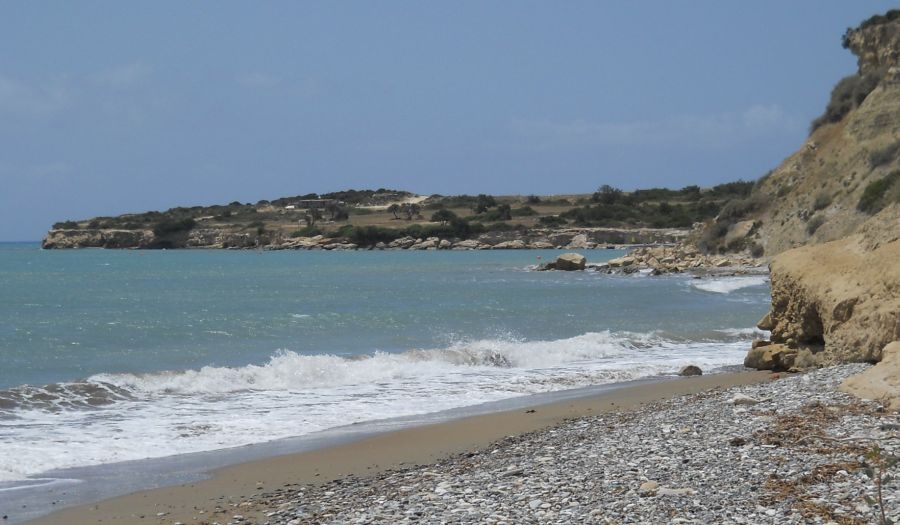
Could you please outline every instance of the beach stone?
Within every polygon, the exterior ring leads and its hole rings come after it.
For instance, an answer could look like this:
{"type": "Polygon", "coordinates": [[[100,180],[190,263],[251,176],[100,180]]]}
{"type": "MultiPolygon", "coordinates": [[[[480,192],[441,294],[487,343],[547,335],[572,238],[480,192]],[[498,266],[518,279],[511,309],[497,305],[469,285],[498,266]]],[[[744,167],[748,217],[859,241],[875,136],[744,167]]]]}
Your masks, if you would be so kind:
{"type": "Polygon", "coordinates": [[[698,366],[692,365],[688,365],[683,367],[682,367],[678,374],[681,376],[699,376],[703,374],[702,370],[698,366]]]}
{"type": "Polygon", "coordinates": [[[659,483],[653,480],[642,483],[639,488],[639,493],[642,495],[651,495],[656,493],[659,487],[659,483]]]}
{"type": "Polygon", "coordinates": [[[586,266],[586,258],[580,254],[574,253],[564,253],[557,257],[555,264],[555,270],[571,271],[584,270],[586,266]]]}
{"type": "Polygon", "coordinates": [[[754,398],[741,393],[737,393],[731,398],[729,402],[734,405],[754,405],[759,403],[760,401],[754,398]]]}

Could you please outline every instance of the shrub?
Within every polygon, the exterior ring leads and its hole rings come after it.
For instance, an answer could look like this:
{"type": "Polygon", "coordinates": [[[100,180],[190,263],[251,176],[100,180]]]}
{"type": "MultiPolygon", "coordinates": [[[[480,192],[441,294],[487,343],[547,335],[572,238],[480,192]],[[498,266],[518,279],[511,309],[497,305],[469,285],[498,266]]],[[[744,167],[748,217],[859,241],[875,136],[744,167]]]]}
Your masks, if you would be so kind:
{"type": "Polygon", "coordinates": [[[826,123],[834,123],[839,122],[852,110],[860,105],[881,80],[883,73],[879,72],[873,72],[862,75],[856,74],[845,77],[838,82],[832,90],[830,100],[823,115],[813,120],[810,126],[810,134],[826,123]]]}
{"type": "Polygon", "coordinates": [[[553,227],[557,226],[561,226],[567,224],[567,220],[565,218],[558,216],[543,216],[538,219],[538,223],[544,226],[553,227]]]}
{"type": "Polygon", "coordinates": [[[869,162],[871,167],[874,168],[891,163],[897,156],[898,152],[900,152],[900,141],[898,141],[878,150],[871,152],[869,156],[869,162]]]}
{"type": "Polygon", "coordinates": [[[831,196],[824,192],[820,192],[815,198],[813,205],[813,209],[816,211],[821,210],[825,208],[831,204],[832,200],[831,196]]]}
{"type": "Polygon", "coordinates": [[[529,206],[523,206],[523,207],[511,209],[511,216],[515,217],[534,216],[538,214],[538,212],[529,206]]]}
{"type": "Polygon", "coordinates": [[[193,218],[188,217],[183,219],[165,219],[159,222],[153,227],[153,231],[156,236],[164,236],[187,231],[193,229],[196,224],[193,218]]]}
{"type": "Polygon", "coordinates": [[[59,222],[52,225],[53,229],[79,229],[79,225],[76,221],[67,220],[69,221],[59,222]]]}
{"type": "Polygon", "coordinates": [[[290,237],[294,238],[301,237],[313,237],[318,235],[322,235],[322,231],[316,228],[312,227],[306,227],[295,231],[290,234],[290,237]]]}
{"type": "Polygon", "coordinates": [[[538,196],[533,194],[526,197],[526,202],[529,204],[538,204],[541,202],[541,198],[538,196]]]}
{"type": "Polygon", "coordinates": [[[432,214],[431,219],[432,222],[438,222],[443,225],[458,217],[455,213],[449,210],[445,209],[441,209],[432,214]]]}
{"type": "Polygon", "coordinates": [[[755,182],[739,180],[738,181],[730,182],[717,185],[711,188],[709,192],[712,196],[721,197],[736,197],[734,196],[746,197],[750,195],[752,190],[755,185],[755,182]]]}
{"type": "Polygon", "coordinates": [[[763,208],[766,203],[766,198],[761,194],[756,194],[745,199],[729,201],[722,209],[719,215],[720,219],[738,219],[746,217],[749,214],[763,208]]]}
{"type": "Polygon", "coordinates": [[[868,184],[864,190],[857,207],[860,211],[872,214],[876,213],[892,202],[900,202],[900,189],[897,183],[900,178],[900,170],[897,170],[878,180],[868,184]]]}
{"type": "Polygon", "coordinates": [[[758,258],[763,256],[765,252],[764,247],[757,243],[753,243],[750,247],[750,254],[754,257],[758,258]]]}
{"type": "Polygon", "coordinates": [[[824,216],[820,215],[815,215],[809,220],[807,224],[806,229],[808,235],[813,235],[825,221],[824,216]]]}

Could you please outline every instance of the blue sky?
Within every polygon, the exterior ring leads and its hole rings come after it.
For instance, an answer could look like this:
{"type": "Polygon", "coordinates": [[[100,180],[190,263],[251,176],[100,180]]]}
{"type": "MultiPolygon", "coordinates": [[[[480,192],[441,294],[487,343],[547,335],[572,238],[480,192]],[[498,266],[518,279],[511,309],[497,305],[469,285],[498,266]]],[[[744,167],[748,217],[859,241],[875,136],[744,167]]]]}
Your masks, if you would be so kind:
{"type": "Polygon", "coordinates": [[[0,240],[37,240],[54,221],[188,205],[260,200],[304,193],[387,186],[422,193],[586,193],[605,183],[625,188],[706,184],[760,177],[803,142],[809,121],[822,112],[835,81],[855,71],[855,58],[839,45],[842,32],[867,17],[896,6],[894,2],[819,0],[733,2],[717,0],[657,1],[482,2],[145,2],[7,2],[0,17],[0,148],[0,240]]]}

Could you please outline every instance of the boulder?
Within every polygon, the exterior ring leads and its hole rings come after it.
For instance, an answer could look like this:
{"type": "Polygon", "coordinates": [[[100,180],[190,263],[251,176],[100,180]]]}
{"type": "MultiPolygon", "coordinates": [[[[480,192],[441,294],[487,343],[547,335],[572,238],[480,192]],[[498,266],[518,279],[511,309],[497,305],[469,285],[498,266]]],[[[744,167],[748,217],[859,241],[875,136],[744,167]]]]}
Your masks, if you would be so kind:
{"type": "Polygon", "coordinates": [[[882,351],[882,360],[874,366],[861,373],[846,379],[840,387],[841,391],[854,395],[863,399],[878,400],[884,402],[891,410],[900,410],[900,341],[894,341],[885,346],[882,351]]]}
{"type": "Polygon", "coordinates": [[[501,242],[493,246],[493,249],[522,249],[526,248],[525,242],[519,239],[501,242]]]}
{"type": "Polygon", "coordinates": [[[702,370],[697,366],[693,365],[689,365],[681,368],[679,372],[679,376],[698,376],[702,375],[702,370]]]}
{"type": "Polygon", "coordinates": [[[476,240],[472,239],[460,241],[454,245],[454,249],[463,250],[467,250],[482,249],[484,245],[480,242],[476,240]]]}
{"type": "Polygon", "coordinates": [[[784,371],[793,368],[798,352],[783,344],[775,344],[761,345],[757,342],[754,347],[748,353],[744,361],[744,367],[753,368],[760,370],[784,371]]]}
{"type": "Polygon", "coordinates": [[[624,267],[631,266],[635,261],[634,257],[626,256],[623,257],[615,258],[608,261],[609,267],[624,267]]]}
{"type": "Polygon", "coordinates": [[[585,234],[576,234],[571,240],[566,247],[566,249],[590,249],[595,248],[596,244],[588,240],[587,235],[585,234]]]}
{"type": "Polygon", "coordinates": [[[530,244],[530,248],[535,249],[553,249],[554,245],[548,242],[544,241],[535,241],[531,243],[530,244]]]}
{"type": "Polygon", "coordinates": [[[438,245],[438,241],[433,238],[427,238],[429,239],[416,243],[409,247],[409,249],[414,250],[418,250],[435,249],[438,245]]]}
{"type": "Polygon", "coordinates": [[[574,253],[566,253],[559,255],[555,262],[555,269],[560,270],[567,271],[584,270],[586,266],[586,258],[580,254],[574,253]]]}
{"type": "Polygon", "coordinates": [[[438,244],[439,249],[448,249],[452,247],[452,243],[448,240],[444,239],[439,241],[439,246],[438,244]]]}

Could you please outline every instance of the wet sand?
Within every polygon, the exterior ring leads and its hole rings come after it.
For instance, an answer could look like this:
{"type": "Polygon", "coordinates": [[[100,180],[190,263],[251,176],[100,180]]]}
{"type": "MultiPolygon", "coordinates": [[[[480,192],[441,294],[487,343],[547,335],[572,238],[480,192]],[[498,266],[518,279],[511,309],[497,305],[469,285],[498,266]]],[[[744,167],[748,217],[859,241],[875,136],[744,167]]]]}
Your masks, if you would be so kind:
{"type": "Polygon", "coordinates": [[[96,503],[69,508],[25,523],[32,525],[128,524],[195,524],[228,523],[236,515],[242,515],[249,523],[266,521],[259,511],[245,501],[249,496],[292,484],[314,484],[346,477],[362,477],[387,470],[418,464],[426,464],[457,454],[482,448],[499,439],[554,426],[569,419],[617,410],[639,409],[643,404],[711,389],[743,385],[769,380],[773,376],[766,372],[742,372],[695,377],[630,386],[593,396],[512,410],[480,415],[429,425],[409,428],[366,437],[361,440],[328,448],[248,462],[214,471],[211,478],[194,483],[142,491],[96,503]]]}

